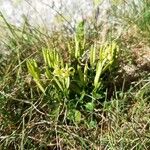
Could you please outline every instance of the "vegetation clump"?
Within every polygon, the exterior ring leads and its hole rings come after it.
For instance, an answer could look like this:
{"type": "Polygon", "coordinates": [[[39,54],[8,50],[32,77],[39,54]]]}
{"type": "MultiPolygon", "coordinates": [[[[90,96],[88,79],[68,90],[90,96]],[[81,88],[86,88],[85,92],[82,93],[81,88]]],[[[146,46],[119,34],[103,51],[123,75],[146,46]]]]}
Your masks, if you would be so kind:
{"type": "MultiPolygon", "coordinates": [[[[109,15],[118,19],[117,24],[113,24],[103,36],[105,24],[94,22],[92,28],[87,25],[88,20],[84,20],[76,24],[76,27],[73,33],[65,30],[55,31],[51,33],[43,31],[30,25],[26,19],[23,27],[16,27],[8,23],[2,13],[1,16],[5,23],[5,31],[6,39],[1,39],[5,49],[9,51],[5,60],[1,56],[0,77],[0,149],[11,149],[16,150],[33,149],[37,150],[42,149],[46,150],[49,149],[90,149],[97,150],[110,149],[114,150],[119,149],[149,149],[150,141],[150,121],[149,114],[150,106],[149,102],[150,96],[149,39],[148,31],[150,26],[149,19],[149,2],[142,0],[141,9],[136,10],[138,13],[136,20],[123,11],[121,17],[116,14],[125,3],[117,4],[114,1],[111,8],[113,13],[109,15]]],[[[133,2],[128,8],[132,8],[137,4],[133,2]]]]}

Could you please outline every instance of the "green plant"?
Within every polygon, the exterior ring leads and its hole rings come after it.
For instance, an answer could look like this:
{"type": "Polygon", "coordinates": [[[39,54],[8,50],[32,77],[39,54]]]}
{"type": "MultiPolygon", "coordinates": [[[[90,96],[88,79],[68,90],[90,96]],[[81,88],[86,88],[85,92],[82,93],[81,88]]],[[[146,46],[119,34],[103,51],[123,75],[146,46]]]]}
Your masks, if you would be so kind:
{"type": "MultiPolygon", "coordinates": [[[[110,72],[108,71],[112,71],[116,64],[115,64],[117,60],[119,49],[118,45],[114,42],[108,43],[102,46],[95,43],[89,47],[89,50],[86,50],[87,46],[86,40],[85,27],[84,22],[80,22],[76,30],[73,43],[67,43],[68,51],[67,50],[68,57],[67,62],[64,62],[63,56],[59,53],[59,49],[42,48],[42,51],[44,62],[42,66],[38,66],[34,59],[27,60],[27,65],[29,72],[32,76],[38,87],[46,95],[46,90],[51,87],[54,89],[58,96],[59,102],[61,98],[62,99],[66,99],[68,100],[73,99],[75,104],[71,104],[71,101],[68,101],[68,107],[74,105],[72,109],[76,109],[80,106],[80,110],[85,104],[85,109],[93,111],[96,102],[95,100],[99,99],[98,96],[103,89],[104,83],[104,76],[110,72]]],[[[79,112],[75,112],[75,114],[79,114],[79,112]]]]}
{"type": "MultiPolygon", "coordinates": [[[[142,75],[132,81],[128,81],[129,76],[120,70],[123,69],[126,61],[129,57],[133,60],[130,53],[123,54],[130,44],[128,41],[123,40],[122,43],[110,42],[100,45],[99,26],[95,29],[85,30],[84,22],[79,23],[74,34],[70,36],[67,31],[61,32],[54,31],[51,35],[31,26],[27,22],[21,27],[16,27],[10,24],[5,20],[7,27],[8,35],[4,36],[2,40],[6,49],[11,50],[11,52],[5,60],[0,62],[0,149],[12,149],[16,150],[21,149],[32,149],[36,150],[43,149],[63,149],[67,150],[74,149],[89,149],[93,150],[102,149],[110,149],[114,150],[119,149],[150,149],[150,129],[149,125],[150,121],[149,113],[150,107],[149,101],[150,97],[150,74],[142,70],[135,71],[142,75]],[[120,55],[121,64],[116,60],[120,55]],[[119,73],[115,68],[120,65],[119,73]]],[[[102,1],[95,0],[95,8],[102,1]]],[[[111,39],[115,38],[112,32],[111,39]]],[[[114,0],[117,6],[118,1],[114,0]]],[[[141,42],[145,36],[140,39],[141,42]]],[[[137,41],[135,45],[140,44],[137,41]]]]}

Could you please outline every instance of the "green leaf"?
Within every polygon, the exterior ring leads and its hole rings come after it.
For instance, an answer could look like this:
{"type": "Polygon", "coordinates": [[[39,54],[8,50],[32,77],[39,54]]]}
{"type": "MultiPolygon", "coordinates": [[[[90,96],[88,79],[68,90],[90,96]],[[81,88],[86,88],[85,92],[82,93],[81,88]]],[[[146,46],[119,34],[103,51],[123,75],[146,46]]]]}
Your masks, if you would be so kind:
{"type": "Polygon", "coordinates": [[[97,126],[97,122],[93,120],[92,119],[89,123],[89,127],[92,128],[96,128],[97,126]]]}
{"type": "Polygon", "coordinates": [[[54,76],[54,81],[55,81],[59,88],[63,93],[64,89],[59,80],[55,77],[54,76]]]}
{"type": "Polygon", "coordinates": [[[77,58],[81,57],[84,51],[86,41],[85,36],[85,23],[86,22],[83,21],[79,22],[76,28],[75,37],[75,58],[77,58]]]}
{"type": "Polygon", "coordinates": [[[48,79],[52,79],[52,74],[50,70],[49,71],[48,67],[46,67],[46,71],[45,74],[48,79]]]}
{"type": "Polygon", "coordinates": [[[47,64],[47,63],[46,50],[44,49],[42,49],[42,52],[45,64],[47,64]]]}
{"type": "Polygon", "coordinates": [[[76,123],[80,123],[81,121],[81,115],[80,111],[76,110],[75,113],[74,118],[76,123]]]}
{"type": "Polygon", "coordinates": [[[78,58],[80,56],[79,49],[79,42],[76,36],[75,38],[75,58],[78,58]]]}
{"type": "Polygon", "coordinates": [[[86,22],[82,21],[78,23],[76,30],[76,36],[78,40],[79,41],[81,41],[79,42],[83,41],[85,33],[85,23],[86,22]]]}
{"type": "Polygon", "coordinates": [[[70,85],[70,77],[67,77],[65,80],[66,88],[68,89],[70,85]]]}
{"type": "Polygon", "coordinates": [[[39,80],[34,79],[34,80],[41,91],[45,94],[45,91],[42,85],[39,80]]]}
{"type": "Polygon", "coordinates": [[[40,90],[44,93],[45,93],[45,91],[42,85],[42,83],[40,79],[40,72],[36,62],[34,59],[31,59],[27,61],[27,67],[29,72],[33,77],[33,78],[37,85],[40,90]]]}
{"type": "Polygon", "coordinates": [[[84,67],[84,80],[85,84],[86,84],[88,77],[88,63],[86,63],[84,67]]]}
{"type": "Polygon", "coordinates": [[[102,72],[102,64],[100,60],[99,60],[97,64],[96,71],[96,73],[94,81],[94,86],[97,87],[98,85],[100,76],[102,72]]]}
{"type": "Polygon", "coordinates": [[[92,46],[91,45],[90,56],[90,64],[93,68],[96,58],[96,45],[92,46]]]}
{"type": "Polygon", "coordinates": [[[88,102],[88,104],[87,102],[85,106],[88,111],[92,112],[93,111],[95,107],[94,103],[90,102],[88,102]]]}

